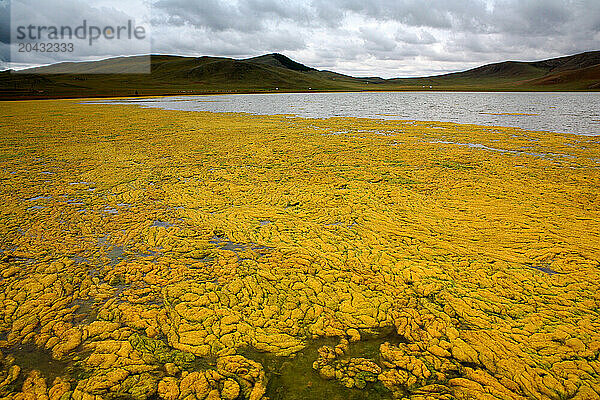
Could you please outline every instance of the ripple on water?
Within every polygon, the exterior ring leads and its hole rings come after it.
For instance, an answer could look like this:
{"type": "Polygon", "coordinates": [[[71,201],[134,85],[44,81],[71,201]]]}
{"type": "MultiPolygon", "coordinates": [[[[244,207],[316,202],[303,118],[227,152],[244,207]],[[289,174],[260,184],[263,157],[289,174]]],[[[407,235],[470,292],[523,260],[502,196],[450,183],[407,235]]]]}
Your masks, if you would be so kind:
{"type": "Polygon", "coordinates": [[[53,198],[50,196],[38,195],[40,196],[37,196],[27,199],[27,201],[31,201],[46,200],[50,200],[53,198]]]}
{"type": "Polygon", "coordinates": [[[214,235],[209,241],[209,243],[220,249],[232,251],[236,253],[240,253],[246,250],[251,250],[259,253],[259,254],[265,251],[272,250],[272,248],[254,243],[240,243],[231,241],[230,239],[224,236],[214,235]]]}
{"type": "Polygon", "coordinates": [[[575,156],[567,154],[555,153],[545,153],[531,152],[520,150],[510,150],[491,147],[476,143],[465,143],[449,141],[431,141],[427,143],[436,144],[450,144],[459,146],[463,146],[491,151],[510,154],[519,155],[528,155],[536,157],[540,157],[544,158],[549,157],[556,157],[575,158],[575,156]]]}
{"type": "Polygon", "coordinates": [[[535,265],[527,265],[531,268],[545,273],[550,275],[561,274],[563,273],[554,270],[547,266],[535,265]]]}
{"type": "Polygon", "coordinates": [[[161,227],[168,228],[174,226],[174,224],[167,222],[158,220],[154,220],[151,226],[154,227],[161,227]]]}

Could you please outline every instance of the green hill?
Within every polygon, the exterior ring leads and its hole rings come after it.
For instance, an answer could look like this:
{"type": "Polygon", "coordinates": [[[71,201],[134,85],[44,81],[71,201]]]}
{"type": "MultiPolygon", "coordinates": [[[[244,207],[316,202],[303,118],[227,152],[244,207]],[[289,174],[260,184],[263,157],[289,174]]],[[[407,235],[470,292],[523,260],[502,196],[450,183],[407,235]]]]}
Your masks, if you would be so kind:
{"type": "Polygon", "coordinates": [[[235,59],[220,57],[190,57],[163,55],[120,57],[97,61],[70,63],[62,63],[30,69],[16,73],[9,71],[0,72],[0,99],[67,97],[91,97],[147,95],[228,93],[320,91],[409,90],[492,90],[496,91],[519,90],[600,90],[600,50],[575,55],[534,62],[509,61],[487,65],[461,72],[421,78],[407,78],[385,79],[374,77],[359,78],[328,71],[320,71],[292,60],[281,54],[276,53],[245,59],[235,59]],[[134,71],[149,61],[151,74],[107,74],[117,66],[124,71],[134,71]]]}
{"type": "Polygon", "coordinates": [[[245,61],[257,64],[262,64],[277,67],[289,69],[289,70],[305,72],[310,71],[316,71],[316,69],[312,68],[296,62],[281,54],[275,53],[265,55],[247,59],[245,61]]]}
{"type": "Polygon", "coordinates": [[[442,90],[563,90],[596,90],[600,81],[600,76],[591,72],[582,73],[586,70],[600,65],[600,51],[594,51],[579,54],[540,61],[530,62],[509,61],[498,63],[489,64],[466,71],[422,78],[392,79],[388,81],[406,89],[413,87],[424,86],[442,90]],[[568,72],[569,78],[557,78],[568,72]]]}
{"type": "Polygon", "coordinates": [[[30,69],[24,72],[14,73],[6,71],[0,73],[0,98],[71,97],[85,97],[151,95],[203,93],[212,93],[290,91],[353,91],[366,89],[368,84],[360,79],[324,71],[319,71],[296,62],[280,54],[271,54],[243,60],[215,57],[187,57],[164,55],[151,55],[151,74],[110,74],[104,73],[115,65],[124,70],[132,69],[147,61],[148,56],[122,57],[98,61],[74,63],[62,63],[30,69]]]}

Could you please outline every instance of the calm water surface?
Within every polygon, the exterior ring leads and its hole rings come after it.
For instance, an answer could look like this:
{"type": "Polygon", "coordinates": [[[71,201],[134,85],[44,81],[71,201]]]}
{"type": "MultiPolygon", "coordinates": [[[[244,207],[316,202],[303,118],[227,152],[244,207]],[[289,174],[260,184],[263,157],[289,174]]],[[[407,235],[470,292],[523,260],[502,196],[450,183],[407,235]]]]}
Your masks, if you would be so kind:
{"type": "Polygon", "coordinates": [[[358,117],[405,120],[438,121],[485,125],[518,127],[530,130],[538,130],[586,135],[600,135],[600,93],[511,92],[361,92],[357,93],[318,93],[179,96],[111,101],[101,101],[101,103],[120,104],[137,104],[147,107],[175,110],[222,112],[241,112],[261,115],[284,114],[310,118],[345,117],[358,117]]]}

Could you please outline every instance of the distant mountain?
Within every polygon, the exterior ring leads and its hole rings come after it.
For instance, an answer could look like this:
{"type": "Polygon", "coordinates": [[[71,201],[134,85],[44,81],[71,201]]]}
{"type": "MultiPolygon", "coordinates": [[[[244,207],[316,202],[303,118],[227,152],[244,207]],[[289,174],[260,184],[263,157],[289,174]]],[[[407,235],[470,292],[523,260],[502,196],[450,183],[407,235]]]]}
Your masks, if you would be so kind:
{"type": "Polygon", "coordinates": [[[33,68],[14,74],[7,71],[0,73],[0,98],[71,97],[87,97],[176,94],[265,92],[274,91],[354,91],[367,89],[369,81],[327,71],[320,71],[296,62],[281,54],[276,53],[242,60],[220,57],[187,57],[167,55],[120,57],[98,61],[69,63],[59,63],[47,66],[33,68]],[[143,63],[148,61],[149,56],[151,63],[151,74],[111,74],[106,72],[113,71],[115,66],[124,71],[133,70],[143,63]]]}
{"type": "Polygon", "coordinates": [[[498,63],[490,64],[462,72],[438,76],[441,77],[452,77],[487,78],[491,77],[506,78],[525,78],[556,73],[566,71],[581,69],[600,64],[600,51],[595,51],[574,55],[534,62],[527,62],[509,61],[498,63]]]}
{"type": "Polygon", "coordinates": [[[309,67],[294,61],[287,57],[281,54],[277,53],[273,53],[265,55],[247,59],[243,61],[245,61],[258,64],[262,64],[272,66],[289,69],[291,70],[304,72],[311,71],[316,71],[316,69],[309,67]]]}
{"type": "Polygon", "coordinates": [[[465,71],[422,78],[394,79],[388,80],[399,85],[408,86],[429,85],[446,90],[471,88],[475,90],[590,90],[597,89],[600,78],[595,67],[600,66],[600,51],[593,51],[574,55],[533,62],[507,61],[485,65],[465,71]]]}
{"type": "Polygon", "coordinates": [[[376,77],[359,78],[328,71],[321,71],[295,61],[281,54],[276,53],[245,59],[236,59],[221,57],[188,57],[168,55],[121,57],[89,62],[63,63],[29,69],[16,74],[6,71],[0,73],[0,98],[88,97],[181,94],[313,91],[420,90],[600,90],[600,50],[535,62],[508,61],[486,65],[461,72],[421,78],[406,78],[384,79],[376,77]],[[134,71],[150,59],[151,74],[109,74],[116,66],[125,71],[134,71]]]}

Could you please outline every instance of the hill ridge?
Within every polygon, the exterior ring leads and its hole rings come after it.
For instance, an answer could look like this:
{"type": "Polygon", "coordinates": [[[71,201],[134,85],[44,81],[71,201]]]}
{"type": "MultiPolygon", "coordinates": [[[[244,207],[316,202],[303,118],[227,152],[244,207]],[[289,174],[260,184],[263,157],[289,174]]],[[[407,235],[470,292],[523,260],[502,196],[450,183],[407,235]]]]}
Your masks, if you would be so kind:
{"type": "Polygon", "coordinates": [[[600,90],[600,51],[591,51],[573,55],[537,61],[507,61],[488,64],[460,72],[420,78],[403,78],[355,77],[330,71],[320,70],[300,63],[280,53],[271,53],[260,56],[242,59],[209,56],[193,57],[159,54],[111,58],[97,61],[60,63],[26,70],[16,74],[5,71],[0,73],[0,99],[64,97],[87,97],[184,94],[322,91],[345,91],[444,90],[457,91],[600,90]],[[132,70],[143,62],[147,62],[149,57],[151,65],[151,74],[106,74],[107,68],[118,66],[132,70]]]}

